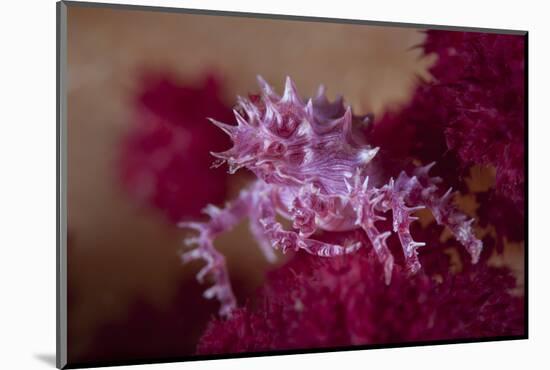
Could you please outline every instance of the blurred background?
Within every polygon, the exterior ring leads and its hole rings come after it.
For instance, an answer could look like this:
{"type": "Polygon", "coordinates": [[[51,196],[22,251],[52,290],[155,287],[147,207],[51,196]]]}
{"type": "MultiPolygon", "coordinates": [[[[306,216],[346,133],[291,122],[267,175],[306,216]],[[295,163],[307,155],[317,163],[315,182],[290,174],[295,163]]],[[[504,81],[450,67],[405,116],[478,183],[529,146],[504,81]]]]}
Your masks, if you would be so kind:
{"type": "MultiPolygon", "coordinates": [[[[178,255],[185,232],[174,226],[178,219],[200,217],[196,211],[207,202],[220,204],[234,196],[249,179],[246,173],[226,177],[224,170],[205,172],[211,161],[209,150],[229,148],[229,144],[205,127],[207,121],[198,117],[229,117],[236,96],[258,92],[255,76],[259,73],[280,92],[286,75],[293,77],[302,95],[313,95],[321,82],[327,87],[329,98],[341,93],[357,114],[379,114],[406,102],[414,88],[417,77],[429,78],[426,71],[431,61],[413,47],[423,41],[424,33],[414,29],[198,15],[78,7],[73,5],[68,8],[68,209],[69,362],[158,358],[191,355],[208,319],[217,313],[218,304],[201,298],[203,288],[193,279],[201,263],[182,266],[178,255]],[[180,144],[165,152],[162,142],[167,137],[180,144]],[[180,203],[162,194],[173,194],[180,203]],[[173,188],[188,183],[184,190],[173,188]]],[[[237,295],[242,303],[260,285],[268,265],[249,235],[244,223],[215,244],[226,257],[237,295]]]]}

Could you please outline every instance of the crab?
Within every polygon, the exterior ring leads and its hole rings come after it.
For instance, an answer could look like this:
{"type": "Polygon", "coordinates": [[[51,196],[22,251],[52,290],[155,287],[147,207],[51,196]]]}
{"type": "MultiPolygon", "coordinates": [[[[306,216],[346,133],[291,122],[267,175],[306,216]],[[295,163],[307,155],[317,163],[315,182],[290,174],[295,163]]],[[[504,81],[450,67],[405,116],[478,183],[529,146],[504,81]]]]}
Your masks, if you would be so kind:
{"type": "MultiPolygon", "coordinates": [[[[404,255],[404,267],[411,274],[417,273],[421,268],[417,250],[426,244],[413,239],[410,230],[411,223],[416,220],[415,211],[426,207],[432,213],[436,222],[447,227],[468,252],[473,263],[477,263],[483,247],[482,242],[474,236],[473,221],[454,207],[452,189],[441,195],[438,186],[442,179],[428,175],[434,163],[415,168],[410,175],[403,171],[395,178],[384,179],[373,160],[380,149],[356,139],[352,132],[352,123],[359,118],[353,115],[351,106],[345,106],[341,97],[332,102],[327,99],[324,87],[320,87],[316,96],[305,101],[301,99],[292,80],[287,76],[283,95],[279,96],[265,80],[259,76],[260,94],[246,98],[238,97],[234,114],[237,124],[227,124],[210,119],[210,121],[230,136],[234,146],[224,152],[211,154],[218,159],[212,165],[216,167],[227,162],[231,175],[244,166],[258,178],[222,209],[210,204],[203,211],[210,219],[206,222],[181,222],[178,226],[195,230],[197,235],[184,239],[184,243],[193,249],[181,253],[183,263],[202,258],[206,263],[196,276],[201,283],[210,275],[214,284],[204,292],[204,298],[217,298],[220,303],[219,316],[230,316],[237,304],[231,285],[224,257],[214,246],[214,241],[220,234],[230,230],[248,216],[250,223],[250,230],[267,260],[273,263],[276,259],[275,248],[284,252],[302,250],[314,255],[327,258],[354,253],[365,245],[353,241],[337,244],[316,240],[313,235],[319,231],[347,231],[357,229],[363,230],[383,267],[385,284],[390,284],[395,261],[386,241],[393,231],[398,236],[404,255]],[[391,211],[392,230],[381,230],[376,222],[384,220],[387,211],[391,211]],[[277,219],[278,215],[292,222],[292,228],[288,231],[277,219]]],[[[359,119],[370,121],[370,115],[359,119]]]]}

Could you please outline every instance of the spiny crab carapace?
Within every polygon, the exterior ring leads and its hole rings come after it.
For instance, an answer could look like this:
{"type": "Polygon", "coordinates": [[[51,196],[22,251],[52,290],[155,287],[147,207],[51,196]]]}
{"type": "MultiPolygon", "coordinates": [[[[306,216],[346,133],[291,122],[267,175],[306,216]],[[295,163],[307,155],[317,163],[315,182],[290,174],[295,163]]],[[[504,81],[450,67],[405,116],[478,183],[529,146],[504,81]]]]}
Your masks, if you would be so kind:
{"type": "Polygon", "coordinates": [[[250,230],[267,259],[272,262],[275,258],[274,249],[297,251],[301,249],[318,256],[329,257],[353,253],[362,247],[361,243],[352,241],[339,245],[312,239],[316,231],[345,231],[360,228],[365,232],[383,266],[386,285],[390,284],[394,260],[386,242],[392,231],[381,231],[375,222],[386,219],[383,215],[390,210],[393,220],[393,230],[398,236],[404,253],[406,269],[415,274],[421,267],[416,250],[426,244],[414,240],[409,229],[411,222],[417,219],[413,214],[417,209],[428,208],[438,224],[446,226],[469,253],[474,264],[478,261],[483,244],[475,237],[472,226],[473,221],[455,209],[452,203],[451,189],[441,196],[437,184],[442,180],[430,176],[429,171],[433,164],[416,168],[410,176],[403,171],[394,179],[383,179],[372,160],[380,149],[358,141],[352,133],[352,121],[356,120],[350,107],[345,107],[341,97],[329,103],[322,85],[316,97],[304,102],[299,96],[292,80],[287,77],[282,98],[262,78],[258,77],[261,90],[260,95],[247,98],[238,97],[238,105],[234,112],[237,125],[232,125],[210,120],[233,139],[233,148],[221,153],[211,153],[218,159],[213,166],[228,164],[230,174],[245,166],[258,177],[255,181],[222,209],[210,204],[203,211],[211,218],[206,222],[181,222],[179,226],[196,230],[199,234],[185,240],[185,245],[197,247],[182,254],[183,263],[201,258],[207,263],[196,276],[200,283],[209,274],[215,283],[203,293],[206,298],[217,298],[221,304],[219,315],[228,316],[236,306],[224,258],[214,247],[213,242],[218,235],[230,229],[247,216],[250,220],[250,230]],[[292,222],[292,230],[285,230],[277,218],[277,214],[292,222]]]}

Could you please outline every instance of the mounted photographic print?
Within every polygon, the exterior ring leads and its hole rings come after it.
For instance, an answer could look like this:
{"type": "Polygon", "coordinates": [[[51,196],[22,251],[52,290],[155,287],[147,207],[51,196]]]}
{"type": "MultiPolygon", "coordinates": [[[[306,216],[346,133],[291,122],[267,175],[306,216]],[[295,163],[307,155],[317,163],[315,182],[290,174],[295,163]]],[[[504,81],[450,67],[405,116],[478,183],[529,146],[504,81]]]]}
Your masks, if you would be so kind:
{"type": "Polygon", "coordinates": [[[316,18],[72,2],[60,2],[58,12],[58,367],[83,367],[456,343],[527,338],[526,223],[526,101],[527,32],[316,18]]]}

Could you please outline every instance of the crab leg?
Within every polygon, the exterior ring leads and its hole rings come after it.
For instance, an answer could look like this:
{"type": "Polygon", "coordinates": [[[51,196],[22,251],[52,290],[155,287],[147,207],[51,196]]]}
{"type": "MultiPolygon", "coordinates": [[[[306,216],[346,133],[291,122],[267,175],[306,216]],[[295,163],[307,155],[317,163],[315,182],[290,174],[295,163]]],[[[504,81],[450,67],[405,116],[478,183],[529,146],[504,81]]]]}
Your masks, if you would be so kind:
{"type": "Polygon", "coordinates": [[[267,196],[259,202],[259,222],[263,228],[264,234],[274,248],[281,249],[284,253],[289,250],[295,251],[302,249],[311,254],[324,257],[331,257],[355,252],[360,247],[360,243],[355,243],[349,246],[343,246],[319,241],[301,236],[298,232],[284,230],[282,225],[276,219],[275,207],[272,201],[267,196]]]}
{"type": "Polygon", "coordinates": [[[183,244],[190,245],[197,244],[196,248],[182,254],[181,258],[184,264],[192,260],[203,259],[207,264],[201,269],[197,275],[197,280],[202,283],[205,277],[210,274],[213,278],[214,284],[204,292],[204,297],[210,299],[215,297],[220,301],[221,305],[219,312],[221,316],[229,316],[231,312],[236,306],[236,300],[232,290],[225,260],[222,254],[215,249],[213,242],[218,235],[233,228],[240,221],[249,214],[251,195],[250,191],[244,190],[235,201],[231,202],[223,209],[210,205],[205,208],[203,212],[210,216],[210,220],[204,223],[194,222],[183,222],[179,223],[179,227],[192,229],[198,232],[198,236],[186,238],[183,244]]]}

